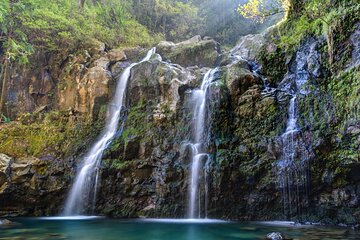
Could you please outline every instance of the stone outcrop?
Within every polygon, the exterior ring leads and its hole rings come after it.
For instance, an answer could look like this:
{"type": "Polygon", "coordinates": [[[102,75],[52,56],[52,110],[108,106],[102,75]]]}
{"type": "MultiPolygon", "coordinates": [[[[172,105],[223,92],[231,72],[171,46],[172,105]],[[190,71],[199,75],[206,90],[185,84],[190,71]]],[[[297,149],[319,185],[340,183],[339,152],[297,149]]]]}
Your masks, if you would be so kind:
{"type": "MultiPolygon", "coordinates": [[[[260,53],[260,52],[267,41],[266,40],[265,36],[261,34],[257,34],[253,35],[247,35],[239,39],[237,46],[231,50],[231,54],[241,57],[250,61],[254,61],[260,53]]],[[[273,46],[269,44],[267,49],[270,53],[274,50],[270,48],[273,46]]]]}
{"type": "Polygon", "coordinates": [[[1,204],[0,215],[5,216],[16,216],[20,215],[24,216],[35,215],[44,215],[53,214],[58,208],[59,204],[61,205],[65,195],[65,190],[69,184],[69,180],[66,176],[66,171],[69,171],[66,162],[58,160],[42,160],[32,157],[15,159],[5,155],[6,154],[0,154],[0,202],[1,204]]]}
{"type": "Polygon", "coordinates": [[[90,61],[89,57],[85,51],[83,58],[69,60],[68,65],[73,67],[74,70],[70,73],[65,71],[60,75],[59,87],[57,96],[58,100],[58,108],[61,110],[65,110],[72,109],[83,114],[88,114],[92,117],[97,117],[101,106],[105,106],[108,101],[111,94],[111,87],[114,83],[111,73],[109,70],[110,60],[106,57],[101,57],[95,60],[92,64],[86,61],[90,61]],[[86,64],[90,64],[87,68],[86,64]]]}
{"type": "Polygon", "coordinates": [[[15,117],[25,112],[32,112],[40,107],[47,106],[49,110],[56,109],[62,111],[66,111],[71,110],[87,116],[92,119],[97,119],[101,107],[105,106],[112,95],[112,91],[119,73],[114,70],[120,71],[125,67],[128,62],[140,57],[144,50],[140,48],[135,48],[115,49],[108,51],[105,48],[105,44],[94,40],[87,45],[85,50],[80,50],[76,52],[62,52],[48,57],[45,53],[39,52],[30,59],[31,65],[20,68],[13,68],[12,76],[8,85],[7,96],[8,111],[7,116],[15,117]]]}
{"type": "MultiPolygon", "coordinates": [[[[289,81],[282,81],[285,76],[300,74],[295,66],[298,54],[305,54],[307,58],[301,68],[301,73],[310,76],[311,93],[299,96],[298,139],[312,150],[310,175],[311,185],[306,202],[301,208],[300,220],[322,221],[326,223],[346,223],[353,224],[359,221],[359,145],[360,137],[358,107],[354,104],[358,99],[358,90],[353,85],[344,93],[344,81],[358,83],[358,65],[346,72],[347,65],[340,70],[344,75],[329,76],[325,64],[327,53],[322,52],[324,41],[320,38],[304,41],[294,54],[279,63],[267,61],[266,74],[276,69],[276,77],[270,79],[269,86],[265,86],[265,78],[254,72],[253,60],[261,60],[260,54],[268,53],[283,55],[270,40],[265,40],[261,34],[243,37],[235,50],[219,55],[218,44],[213,40],[196,37],[181,43],[162,42],[157,47],[157,55],[133,68],[127,89],[126,118],[122,134],[118,135],[104,154],[101,169],[101,184],[96,205],[96,213],[119,217],[184,217],[186,213],[191,159],[191,150],[187,143],[191,140],[192,99],[191,91],[198,88],[205,73],[217,63],[220,70],[210,85],[208,93],[207,119],[209,123],[209,165],[205,167],[208,175],[208,217],[213,218],[252,220],[286,219],[294,216],[284,216],[281,193],[279,188],[275,164],[281,157],[283,146],[281,139],[287,125],[289,102],[291,98],[289,81]]],[[[143,51],[139,48],[111,50],[107,52],[102,44],[93,48],[67,57],[58,68],[58,78],[50,68],[52,82],[46,77],[40,87],[33,83],[33,92],[45,93],[53,88],[60,103],[52,103],[45,99],[42,103],[63,110],[72,109],[82,115],[88,115],[95,119],[101,112],[100,108],[108,102],[117,78],[125,67],[141,58],[143,51]]],[[[0,215],[39,215],[59,212],[71,179],[76,171],[72,158],[47,160],[31,157],[8,157],[0,154],[0,202],[0,215]],[[19,194],[26,192],[26,199],[19,194]]],[[[34,109],[35,103],[31,100],[32,105],[27,109],[34,109]]],[[[200,194],[204,195],[205,189],[201,187],[200,194]]]]}
{"type": "Polygon", "coordinates": [[[157,45],[157,49],[158,53],[162,56],[165,61],[169,61],[180,65],[184,67],[194,66],[203,67],[213,67],[218,59],[219,55],[219,44],[212,39],[203,39],[199,36],[196,36],[186,41],[174,44],[173,42],[162,42],[157,45]]]}

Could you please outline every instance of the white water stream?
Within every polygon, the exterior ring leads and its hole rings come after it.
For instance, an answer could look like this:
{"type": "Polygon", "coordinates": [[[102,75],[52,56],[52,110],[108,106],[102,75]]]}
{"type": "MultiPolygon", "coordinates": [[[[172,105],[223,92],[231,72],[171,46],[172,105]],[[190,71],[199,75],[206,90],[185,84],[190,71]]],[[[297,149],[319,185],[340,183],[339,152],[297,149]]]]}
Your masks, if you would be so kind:
{"type": "Polygon", "coordinates": [[[85,155],[82,166],[76,177],[69,194],[65,205],[64,216],[72,216],[82,214],[84,214],[89,205],[94,209],[96,198],[96,193],[99,182],[99,168],[102,156],[104,151],[112,141],[117,133],[122,110],[124,107],[126,89],[131,73],[131,69],[135,66],[143,62],[148,61],[155,52],[157,48],[152,48],[140,62],[132,64],[124,70],[118,81],[114,97],[108,108],[106,123],[103,131],[98,139],[90,149],[88,153],[85,155]]]}
{"type": "Polygon", "coordinates": [[[199,186],[200,170],[204,164],[203,162],[208,158],[208,154],[205,149],[204,145],[206,141],[206,137],[204,135],[206,117],[205,119],[206,111],[207,99],[206,97],[208,88],[210,84],[214,79],[214,75],[218,70],[218,68],[215,68],[208,71],[204,76],[200,89],[194,90],[193,89],[192,96],[194,106],[193,111],[193,143],[191,144],[192,152],[192,162],[190,183],[189,200],[188,217],[191,219],[196,218],[200,218],[201,213],[200,200],[199,186]]]}

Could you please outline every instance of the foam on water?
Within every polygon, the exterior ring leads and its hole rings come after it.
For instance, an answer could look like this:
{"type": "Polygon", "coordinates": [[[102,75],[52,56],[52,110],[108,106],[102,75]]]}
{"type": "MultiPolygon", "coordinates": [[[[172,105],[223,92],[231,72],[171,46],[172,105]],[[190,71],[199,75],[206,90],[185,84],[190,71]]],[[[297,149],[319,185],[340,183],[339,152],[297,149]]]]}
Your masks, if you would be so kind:
{"type": "Polygon", "coordinates": [[[85,220],[102,219],[106,217],[98,216],[89,216],[79,215],[77,216],[63,216],[47,217],[41,217],[38,219],[45,220],[58,220],[62,221],[71,220],[85,220]]]}
{"type": "Polygon", "coordinates": [[[253,222],[263,225],[273,226],[282,227],[314,227],[314,225],[306,224],[302,224],[291,221],[256,221],[258,222],[253,222]]]}
{"type": "Polygon", "coordinates": [[[192,218],[188,219],[163,219],[149,218],[145,218],[143,219],[138,219],[135,221],[144,222],[163,223],[177,223],[184,224],[191,223],[200,224],[205,223],[203,224],[216,223],[229,223],[229,221],[222,220],[218,219],[196,219],[192,218]]]}

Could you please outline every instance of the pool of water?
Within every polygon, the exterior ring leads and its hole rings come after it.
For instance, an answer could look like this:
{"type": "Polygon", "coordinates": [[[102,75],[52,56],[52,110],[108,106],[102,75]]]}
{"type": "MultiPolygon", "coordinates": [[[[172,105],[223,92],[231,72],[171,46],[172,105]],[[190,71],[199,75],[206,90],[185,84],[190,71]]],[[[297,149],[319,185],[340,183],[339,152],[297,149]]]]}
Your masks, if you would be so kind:
{"type": "Polygon", "coordinates": [[[319,239],[323,240],[332,239],[360,239],[360,233],[347,228],[343,228],[312,226],[295,226],[286,222],[229,222],[218,220],[204,220],[206,221],[192,220],[154,219],[120,220],[92,217],[77,217],[75,218],[22,218],[10,219],[19,224],[8,227],[0,227],[0,239],[42,239],[57,240],[61,239],[92,240],[200,240],[244,240],[263,239],[268,233],[276,231],[283,233],[294,239],[319,239]]]}

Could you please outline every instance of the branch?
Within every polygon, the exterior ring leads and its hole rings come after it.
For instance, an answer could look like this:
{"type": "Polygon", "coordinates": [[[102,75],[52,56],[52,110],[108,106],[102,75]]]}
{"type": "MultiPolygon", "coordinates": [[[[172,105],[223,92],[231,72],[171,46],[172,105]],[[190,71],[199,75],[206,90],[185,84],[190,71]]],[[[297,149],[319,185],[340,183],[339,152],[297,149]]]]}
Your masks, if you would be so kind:
{"type": "Polygon", "coordinates": [[[266,14],[263,16],[268,17],[281,13],[285,13],[288,11],[282,10],[277,10],[277,11],[264,13],[266,14]]]}

